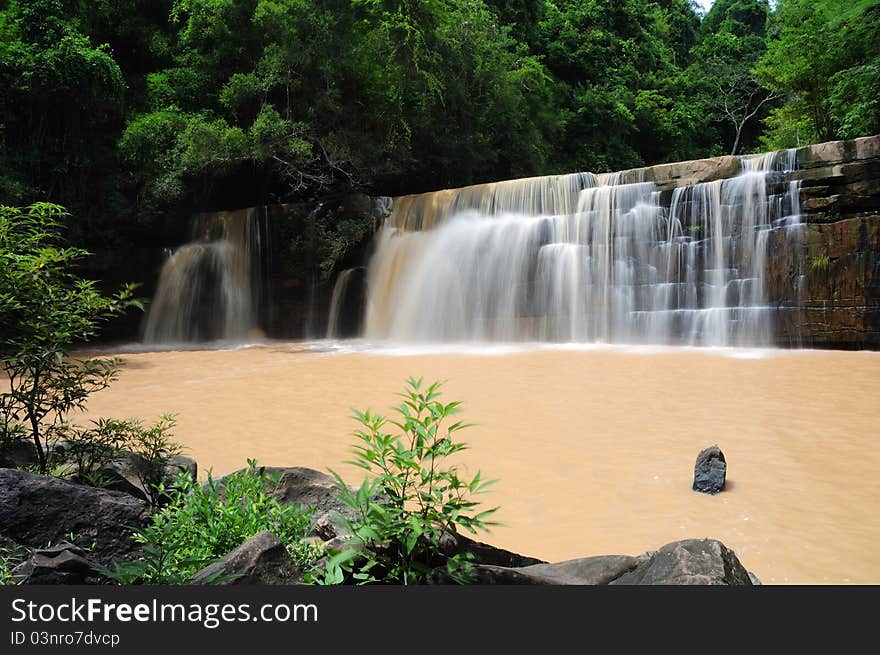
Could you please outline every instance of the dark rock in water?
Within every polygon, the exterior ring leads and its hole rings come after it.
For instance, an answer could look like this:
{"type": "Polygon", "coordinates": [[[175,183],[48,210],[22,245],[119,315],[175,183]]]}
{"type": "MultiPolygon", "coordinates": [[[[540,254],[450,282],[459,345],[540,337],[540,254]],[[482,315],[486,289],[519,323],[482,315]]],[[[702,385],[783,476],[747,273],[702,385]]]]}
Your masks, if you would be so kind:
{"type": "Polygon", "coordinates": [[[704,449],[698,455],[694,469],[693,490],[704,493],[715,494],[723,489],[726,478],[726,463],[724,455],[718,446],[714,445],[704,449]]]}
{"type": "Polygon", "coordinates": [[[753,585],[749,574],[732,551],[717,540],[705,539],[692,539],[667,544],[651,555],[635,569],[610,582],[613,585],[753,585]]]}
{"type": "Polygon", "coordinates": [[[290,557],[285,547],[271,531],[262,531],[228,554],[218,561],[201,570],[191,578],[190,583],[194,585],[209,584],[233,585],[242,584],[283,585],[302,583],[302,574],[290,557]]]}
{"type": "Polygon", "coordinates": [[[77,546],[67,542],[63,542],[53,547],[37,550],[26,560],[12,571],[14,579],[21,579],[23,584],[100,584],[106,582],[106,578],[95,564],[89,560],[85,551],[77,546]]]}
{"type": "Polygon", "coordinates": [[[132,530],[145,526],[149,517],[147,504],[127,494],[79,485],[55,478],[12,469],[0,469],[0,528],[5,536],[21,544],[38,548],[67,539],[72,532],[75,544],[89,550],[90,558],[102,565],[135,557],[140,548],[132,538],[132,530]]]}

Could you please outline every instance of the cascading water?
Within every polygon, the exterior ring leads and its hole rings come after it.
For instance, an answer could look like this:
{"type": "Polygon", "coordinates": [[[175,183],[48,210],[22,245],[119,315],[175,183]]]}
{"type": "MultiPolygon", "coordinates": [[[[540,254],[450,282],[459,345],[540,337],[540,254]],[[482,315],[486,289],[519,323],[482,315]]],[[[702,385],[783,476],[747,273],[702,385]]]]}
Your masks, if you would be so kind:
{"type": "Polygon", "coordinates": [[[193,224],[192,241],[178,248],[166,260],[161,270],[157,289],[146,320],[144,343],[174,343],[217,340],[236,341],[248,338],[258,324],[262,288],[263,244],[266,232],[265,208],[251,208],[244,210],[198,215],[193,224]]]}
{"type": "Polygon", "coordinates": [[[363,283],[364,266],[342,270],[338,275],[332,292],[326,334],[326,338],[330,339],[343,338],[356,332],[352,323],[352,316],[361,314],[363,283]]]}
{"type": "Polygon", "coordinates": [[[395,199],[391,218],[378,236],[377,248],[369,267],[365,337],[407,341],[506,341],[607,342],[708,345],[769,345],[775,308],[767,305],[763,273],[769,233],[798,223],[798,184],[780,184],[784,172],[794,169],[794,151],[741,158],[741,173],[733,178],[672,189],[671,195],[641,177],[643,170],[601,175],[579,174],[509,181],[395,199]]]}

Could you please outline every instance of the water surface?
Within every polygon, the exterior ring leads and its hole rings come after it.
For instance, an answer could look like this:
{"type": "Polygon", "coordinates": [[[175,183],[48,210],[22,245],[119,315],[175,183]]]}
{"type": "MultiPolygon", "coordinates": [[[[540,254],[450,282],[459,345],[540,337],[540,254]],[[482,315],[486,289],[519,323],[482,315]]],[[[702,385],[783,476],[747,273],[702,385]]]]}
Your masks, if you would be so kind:
{"type": "Polygon", "coordinates": [[[463,418],[479,424],[460,435],[473,446],[460,458],[464,467],[500,481],[484,501],[501,506],[498,518],[506,524],[484,538],[499,546],[552,561],[599,554],[637,554],[682,538],[711,537],[724,541],[766,583],[880,583],[880,555],[878,413],[880,394],[880,353],[664,348],[491,346],[382,348],[368,345],[278,343],[235,349],[126,352],[127,365],[115,385],[91,398],[88,416],[155,418],[166,411],[178,414],[177,438],[202,468],[223,474],[244,466],[248,456],[274,466],[333,467],[351,481],[359,480],[359,470],[343,463],[350,455],[353,408],[387,410],[408,376],[447,380],[445,399],[463,401],[463,418]],[[717,443],[728,459],[728,489],[713,497],[691,492],[693,461],[701,448],[717,443]]]}

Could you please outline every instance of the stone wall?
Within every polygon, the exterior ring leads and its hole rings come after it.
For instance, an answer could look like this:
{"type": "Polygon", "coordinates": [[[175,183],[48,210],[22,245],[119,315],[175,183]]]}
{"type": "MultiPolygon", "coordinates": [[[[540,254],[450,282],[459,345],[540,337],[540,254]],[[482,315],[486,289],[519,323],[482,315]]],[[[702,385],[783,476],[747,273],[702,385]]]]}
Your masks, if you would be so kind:
{"type": "Polygon", "coordinates": [[[805,262],[805,278],[796,316],[804,345],[847,348],[880,347],[880,135],[855,140],[826,143],[800,149],[798,153],[799,168],[794,179],[801,179],[801,207],[807,227],[799,245],[805,262]]]}

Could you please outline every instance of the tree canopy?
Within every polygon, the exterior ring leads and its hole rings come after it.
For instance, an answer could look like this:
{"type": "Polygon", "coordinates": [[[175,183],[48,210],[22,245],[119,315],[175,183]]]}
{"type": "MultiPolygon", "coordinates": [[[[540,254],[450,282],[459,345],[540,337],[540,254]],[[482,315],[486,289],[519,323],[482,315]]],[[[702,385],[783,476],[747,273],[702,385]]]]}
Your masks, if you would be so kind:
{"type": "Polygon", "coordinates": [[[580,170],[604,171],[681,159],[788,146],[880,132],[880,3],[876,0],[718,0],[705,16],[688,0],[97,0],[0,0],[0,202],[17,205],[43,200],[64,204],[77,216],[79,233],[95,239],[147,228],[165,215],[310,197],[337,186],[393,195],[510,177],[580,170]]]}

